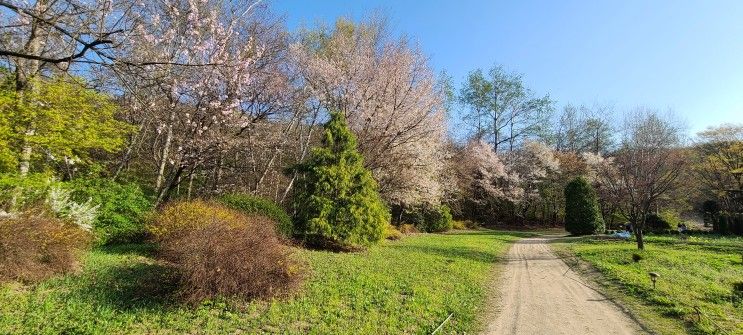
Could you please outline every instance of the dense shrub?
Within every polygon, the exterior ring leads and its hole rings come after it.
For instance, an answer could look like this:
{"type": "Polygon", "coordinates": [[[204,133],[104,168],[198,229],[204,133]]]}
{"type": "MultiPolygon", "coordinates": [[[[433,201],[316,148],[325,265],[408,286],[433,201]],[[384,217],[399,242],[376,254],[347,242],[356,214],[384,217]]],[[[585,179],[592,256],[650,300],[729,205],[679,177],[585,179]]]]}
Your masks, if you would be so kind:
{"type": "Polygon", "coordinates": [[[582,177],[578,177],[568,183],[564,191],[565,197],[565,227],[567,231],[574,235],[582,235],[603,232],[605,228],[595,192],[588,181],[582,177]]]}
{"type": "Polygon", "coordinates": [[[284,209],[274,202],[268,199],[247,194],[234,193],[221,196],[217,200],[221,203],[230,208],[237,210],[246,214],[262,215],[271,219],[277,223],[277,231],[285,237],[290,238],[293,233],[291,217],[286,213],[284,209]]]}
{"type": "Polygon", "coordinates": [[[445,205],[441,205],[441,206],[430,208],[424,211],[424,220],[423,225],[419,226],[419,230],[420,229],[427,232],[444,232],[452,229],[453,225],[453,220],[450,211],[449,207],[445,205]]]}
{"type": "Polygon", "coordinates": [[[679,213],[673,210],[662,210],[659,214],[660,217],[669,224],[672,230],[676,230],[681,223],[683,223],[683,221],[679,213]]]}
{"type": "Polygon", "coordinates": [[[200,201],[172,203],[159,212],[150,229],[154,237],[159,244],[158,253],[159,257],[175,266],[180,274],[180,294],[187,301],[194,302],[217,296],[239,296],[247,298],[269,297],[287,291],[298,283],[302,267],[292,259],[289,248],[281,244],[281,238],[275,231],[275,224],[262,215],[250,216],[219,204],[200,201]]]}
{"type": "Polygon", "coordinates": [[[402,237],[402,233],[392,225],[390,224],[389,224],[385,227],[384,232],[384,238],[388,240],[398,240],[402,237]]]}
{"type": "Polygon", "coordinates": [[[352,247],[369,245],[378,242],[383,236],[384,227],[390,223],[390,213],[380,197],[378,187],[369,170],[364,167],[362,155],[357,151],[356,138],[349,130],[341,113],[334,112],[325,127],[321,146],[313,149],[312,153],[307,162],[295,167],[301,177],[298,181],[294,199],[294,206],[296,213],[296,233],[304,236],[305,241],[315,244],[329,244],[352,247]]]}
{"type": "Polygon", "coordinates": [[[48,217],[41,214],[27,214],[12,218],[6,218],[0,219],[0,281],[15,280],[26,282],[35,282],[59,274],[67,273],[77,268],[80,257],[89,244],[90,238],[89,233],[72,223],[53,217],[48,217]]]}
{"type": "Polygon", "coordinates": [[[0,174],[0,209],[4,209],[7,211],[16,211],[21,212],[44,202],[51,187],[58,184],[49,174],[31,174],[25,177],[21,177],[16,174],[5,173],[7,174],[0,174]]]}
{"type": "Polygon", "coordinates": [[[465,221],[459,220],[454,220],[452,223],[452,229],[461,230],[463,230],[468,229],[467,224],[465,221]]]}
{"type": "Polygon", "coordinates": [[[667,216],[651,213],[646,216],[645,230],[649,232],[659,233],[663,233],[669,230],[674,230],[676,227],[672,222],[667,219],[667,216]]]}
{"type": "Polygon", "coordinates": [[[142,240],[146,232],[145,225],[145,217],[152,208],[153,204],[138,185],[133,183],[119,183],[106,179],[78,179],[65,185],[72,190],[72,199],[79,202],[90,201],[98,206],[96,216],[93,227],[99,244],[124,243],[136,242],[142,240]]]}
{"type": "Polygon", "coordinates": [[[709,226],[713,224],[714,220],[718,215],[720,211],[720,207],[718,202],[714,200],[707,200],[702,203],[701,209],[703,216],[704,225],[709,226]]]}
{"type": "Polygon", "coordinates": [[[733,287],[732,292],[732,300],[733,304],[737,307],[739,307],[743,306],[743,281],[738,281],[740,282],[734,282],[732,286],[733,287]]]}
{"type": "Polygon", "coordinates": [[[735,214],[725,213],[719,215],[717,219],[714,222],[713,231],[719,234],[724,235],[730,234],[743,236],[743,214],[735,214]]]}
{"type": "Polygon", "coordinates": [[[401,221],[405,223],[414,225],[419,231],[428,232],[444,232],[452,229],[454,225],[450,209],[445,205],[438,206],[426,205],[419,206],[405,209],[402,213],[401,217],[401,221]]]}
{"type": "Polygon", "coordinates": [[[407,223],[399,226],[398,230],[402,233],[405,234],[410,234],[419,233],[420,231],[412,224],[407,224],[407,223]]]}

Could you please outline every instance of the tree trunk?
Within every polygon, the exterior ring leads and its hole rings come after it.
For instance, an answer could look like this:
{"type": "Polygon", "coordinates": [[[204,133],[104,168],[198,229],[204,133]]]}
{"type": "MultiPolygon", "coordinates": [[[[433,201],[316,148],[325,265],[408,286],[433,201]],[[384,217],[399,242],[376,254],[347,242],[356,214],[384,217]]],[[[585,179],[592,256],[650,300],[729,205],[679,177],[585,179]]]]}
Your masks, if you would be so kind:
{"type": "Polygon", "coordinates": [[[155,203],[155,207],[158,207],[169,200],[172,191],[175,187],[179,185],[178,181],[179,181],[182,174],[185,169],[185,166],[179,166],[175,172],[173,177],[169,179],[169,181],[165,187],[160,191],[157,199],[155,203]]]}
{"type": "Polygon", "coordinates": [[[175,109],[171,108],[169,116],[169,120],[167,126],[166,137],[159,166],[158,172],[156,180],[156,190],[160,192],[164,179],[165,168],[167,163],[171,144],[173,135],[173,129],[172,129],[175,117],[175,109]]]}
{"type": "Polygon", "coordinates": [[[635,233],[637,242],[637,246],[639,250],[644,250],[644,242],[643,229],[640,227],[635,227],[635,233]]]}
{"type": "Polygon", "coordinates": [[[189,176],[189,180],[187,194],[187,199],[190,200],[191,200],[192,191],[193,187],[194,173],[192,172],[189,176]]]}
{"type": "Polygon", "coordinates": [[[29,138],[35,135],[35,131],[33,126],[29,126],[29,128],[24,134],[23,142],[23,146],[20,158],[19,168],[19,172],[21,177],[25,177],[28,175],[30,168],[30,161],[32,154],[32,147],[30,143],[29,138]]]}
{"type": "Polygon", "coordinates": [[[498,92],[496,84],[495,86],[495,81],[494,79],[493,92],[494,97],[493,104],[493,124],[494,146],[494,152],[497,153],[498,149],[499,136],[498,131],[498,108],[497,104],[498,92]]]}
{"type": "MultiPolygon", "coordinates": [[[[38,85],[34,83],[36,75],[40,70],[41,64],[39,60],[21,60],[16,69],[16,91],[21,94],[21,99],[27,99],[25,92],[29,92],[33,95],[38,92],[38,85]]],[[[32,154],[32,149],[30,137],[35,135],[35,126],[33,120],[28,126],[24,134],[22,151],[19,166],[19,172],[22,178],[28,175],[30,168],[30,161],[32,154]]],[[[31,35],[27,45],[27,53],[31,55],[37,55],[39,50],[43,50],[41,38],[37,33],[38,26],[46,24],[35,18],[32,21],[31,35]]],[[[36,2],[35,9],[35,13],[41,13],[47,8],[47,1],[41,0],[36,2]]]]}

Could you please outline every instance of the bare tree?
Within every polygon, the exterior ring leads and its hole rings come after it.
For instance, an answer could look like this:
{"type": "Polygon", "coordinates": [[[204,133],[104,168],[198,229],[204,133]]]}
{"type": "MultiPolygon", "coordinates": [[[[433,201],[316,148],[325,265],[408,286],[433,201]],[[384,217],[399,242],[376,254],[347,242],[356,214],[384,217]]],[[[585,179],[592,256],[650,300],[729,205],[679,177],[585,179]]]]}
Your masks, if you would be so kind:
{"type": "Polygon", "coordinates": [[[639,109],[626,115],[620,148],[612,156],[612,164],[604,164],[598,173],[601,183],[618,197],[618,210],[632,224],[639,249],[644,249],[643,233],[645,229],[647,216],[661,197],[677,188],[680,175],[685,167],[686,160],[682,147],[682,127],[669,116],[664,116],[656,111],[645,109],[639,109]]]}
{"type": "Polygon", "coordinates": [[[505,146],[510,151],[517,149],[521,144],[530,139],[535,140],[545,136],[548,131],[549,120],[553,109],[553,103],[549,96],[536,97],[534,93],[524,85],[522,74],[508,72],[501,66],[495,66],[488,71],[487,78],[480,69],[470,72],[467,81],[460,92],[460,101],[470,109],[464,116],[470,127],[474,127],[473,135],[478,138],[485,138],[493,147],[496,153],[505,146]]]}
{"type": "Polygon", "coordinates": [[[555,146],[558,151],[579,153],[584,152],[591,152],[595,154],[605,154],[611,149],[614,143],[613,129],[611,119],[613,112],[611,106],[596,104],[591,107],[583,105],[578,107],[568,104],[563,109],[558,118],[554,132],[555,140],[555,146]]]}

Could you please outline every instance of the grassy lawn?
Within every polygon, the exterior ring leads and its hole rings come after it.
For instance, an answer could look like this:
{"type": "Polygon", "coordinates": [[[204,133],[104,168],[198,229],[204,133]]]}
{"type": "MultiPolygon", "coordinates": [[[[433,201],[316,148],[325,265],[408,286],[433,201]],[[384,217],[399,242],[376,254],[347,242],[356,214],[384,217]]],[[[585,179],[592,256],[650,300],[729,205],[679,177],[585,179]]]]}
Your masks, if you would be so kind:
{"type": "Polygon", "coordinates": [[[84,270],[79,274],[52,279],[34,286],[7,284],[0,288],[0,333],[54,334],[63,333],[86,334],[150,333],[167,334],[198,333],[310,333],[317,334],[350,333],[380,334],[391,333],[430,333],[451,313],[455,314],[444,328],[444,333],[458,333],[471,332],[478,327],[478,316],[482,313],[495,263],[517,237],[510,234],[484,231],[451,234],[410,236],[399,241],[385,242],[362,253],[339,253],[299,250],[297,256],[306,260],[311,270],[301,290],[290,297],[278,300],[249,302],[227,299],[207,302],[195,307],[185,307],[172,299],[173,277],[151,258],[152,247],[147,245],[131,245],[92,251],[86,258],[84,270]]]}
{"type": "Polygon", "coordinates": [[[556,245],[557,249],[571,253],[589,263],[603,275],[604,285],[609,291],[609,295],[621,300],[653,329],[662,334],[688,333],[697,334],[743,334],[743,306],[735,307],[731,301],[733,282],[743,281],[743,265],[740,257],[743,252],[743,238],[689,237],[686,241],[674,236],[652,236],[647,238],[646,251],[638,251],[633,241],[600,240],[586,238],[556,245]],[[660,274],[656,290],[652,289],[649,272],[660,274]],[[633,252],[639,254],[644,258],[636,264],[632,259],[633,252]],[[696,311],[695,306],[701,311],[701,321],[696,311]]]}

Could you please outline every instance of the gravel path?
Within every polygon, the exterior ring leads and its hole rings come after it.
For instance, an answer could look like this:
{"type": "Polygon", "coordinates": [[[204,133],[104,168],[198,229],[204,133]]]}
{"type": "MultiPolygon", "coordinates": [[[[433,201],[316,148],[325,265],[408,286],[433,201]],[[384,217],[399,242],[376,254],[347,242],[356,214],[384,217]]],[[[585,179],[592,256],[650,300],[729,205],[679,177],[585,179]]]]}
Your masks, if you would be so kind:
{"type": "Polygon", "coordinates": [[[521,240],[513,245],[508,254],[503,276],[500,281],[500,302],[497,308],[497,318],[487,326],[486,334],[643,334],[643,329],[616,305],[588,286],[560,259],[552,251],[547,243],[547,238],[529,238],[521,240]]]}

